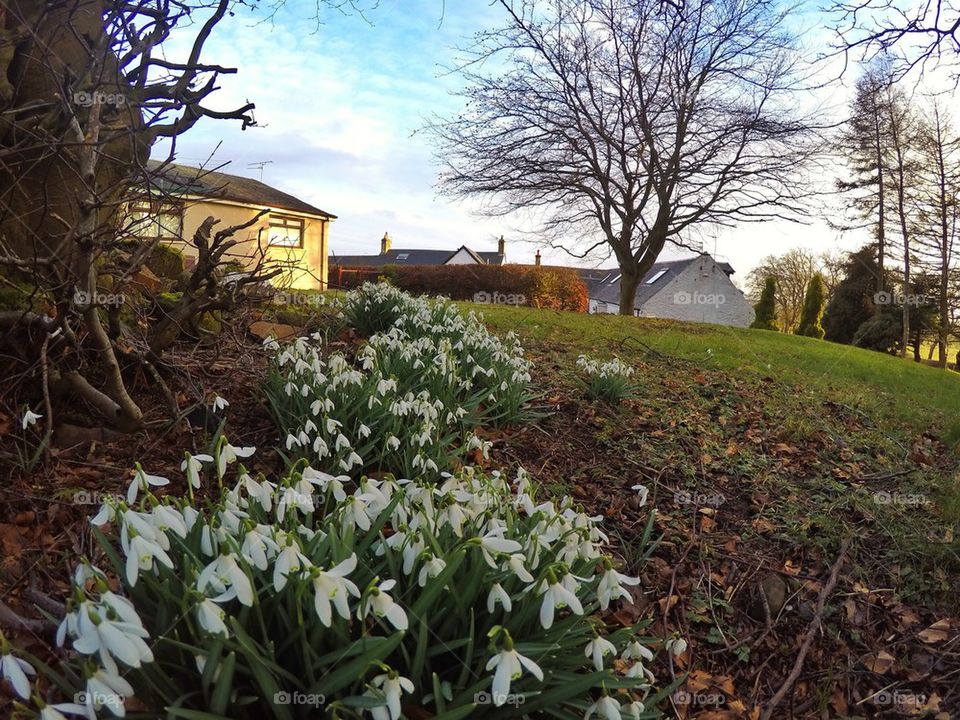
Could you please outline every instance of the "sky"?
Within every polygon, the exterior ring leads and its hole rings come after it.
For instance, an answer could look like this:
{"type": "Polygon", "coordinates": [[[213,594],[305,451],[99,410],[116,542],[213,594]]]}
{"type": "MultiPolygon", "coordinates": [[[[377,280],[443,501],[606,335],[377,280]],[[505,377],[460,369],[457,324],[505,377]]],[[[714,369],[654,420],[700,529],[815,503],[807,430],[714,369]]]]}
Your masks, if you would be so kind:
{"type": "MultiPolygon", "coordinates": [[[[438,172],[429,136],[419,131],[432,114],[456,114],[463,102],[454,95],[462,81],[445,71],[474,32],[499,25],[503,12],[486,0],[384,0],[362,16],[324,9],[317,25],[314,0],[288,0],[268,22],[264,13],[240,12],[220,23],[205,47],[204,60],[239,69],[236,75],[225,76],[207,106],[226,110],[252,100],[259,126],[242,131],[239,123],[204,118],[177,141],[176,161],[208,167],[265,181],[339,217],[331,226],[331,254],[371,254],[379,252],[380,238],[388,231],[395,247],[455,249],[464,244],[478,251],[495,250],[498,236],[505,235],[507,262],[532,262],[539,244],[518,234],[522,219],[477,217],[473,205],[437,195],[435,186],[438,172]]],[[[830,229],[823,218],[836,215],[836,204],[826,200],[819,203],[806,224],[777,221],[703,230],[704,249],[733,264],[739,285],[761,258],[799,246],[816,252],[859,248],[865,237],[856,233],[841,234],[830,229]]],[[[558,250],[542,247],[544,264],[611,266],[616,262],[599,257],[581,262],[558,250]]],[[[841,84],[830,91],[836,110],[850,89],[841,84]]],[[[174,38],[168,55],[178,54],[186,37],[174,38]]],[[[153,156],[165,156],[167,147],[157,145],[153,156]]],[[[684,254],[667,249],[663,258],[684,254]]]]}

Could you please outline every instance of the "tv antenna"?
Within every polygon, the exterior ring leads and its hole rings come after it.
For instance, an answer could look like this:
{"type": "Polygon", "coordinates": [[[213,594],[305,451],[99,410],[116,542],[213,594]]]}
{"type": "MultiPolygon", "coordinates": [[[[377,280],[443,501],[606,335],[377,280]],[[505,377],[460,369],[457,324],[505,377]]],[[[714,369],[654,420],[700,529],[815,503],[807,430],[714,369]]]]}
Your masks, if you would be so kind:
{"type": "Polygon", "coordinates": [[[252,169],[255,168],[259,169],[259,179],[262,183],[263,177],[263,172],[265,164],[271,164],[275,161],[260,161],[251,163],[247,165],[248,169],[252,169]]]}

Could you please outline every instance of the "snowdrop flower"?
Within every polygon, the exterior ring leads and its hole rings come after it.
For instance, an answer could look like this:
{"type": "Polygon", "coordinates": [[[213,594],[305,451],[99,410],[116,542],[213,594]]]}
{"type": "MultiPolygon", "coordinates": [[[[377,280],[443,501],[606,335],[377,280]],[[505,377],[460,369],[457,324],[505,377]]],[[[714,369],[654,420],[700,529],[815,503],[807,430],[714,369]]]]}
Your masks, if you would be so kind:
{"type": "Polygon", "coordinates": [[[144,641],[150,635],[140,624],[103,618],[95,609],[91,608],[78,617],[76,625],[77,636],[72,646],[79,653],[89,655],[98,653],[105,667],[115,672],[116,665],[114,657],[130,667],[138,668],[145,662],[153,662],[153,653],[144,641]]]}
{"type": "Polygon", "coordinates": [[[276,556],[279,551],[279,547],[270,535],[271,527],[264,525],[258,525],[245,533],[240,551],[245,560],[253,566],[262,571],[267,569],[269,560],[276,556]]]}
{"type": "Polygon", "coordinates": [[[211,407],[214,412],[218,412],[229,406],[229,402],[223,398],[218,395],[215,395],[212,402],[211,407]]]}
{"type": "Polygon", "coordinates": [[[197,588],[201,593],[205,593],[209,587],[219,595],[211,599],[215,602],[224,602],[237,598],[241,604],[249,607],[253,605],[254,593],[252,584],[244,569],[240,567],[233,555],[229,554],[221,554],[200,573],[197,582],[197,588]]]}
{"type": "Polygon", "coordinates": [[[497,567],[492,555],[495,553],[512,554],[522,550],[522,546],[516,541],[503,538],[494,532],[489,532],[478,540],[479,542],[483,556],[487,563],[492,569],[497,567]]]}
{"type": "Polygon", "coordinates": [[[511,682],[520,678],[524,668],[538,680],[543,681],[543,674],[541,668],[533,660],[522,655],[514,649],[512,638],[504,629],[505,636],[503,649],[497,654],[490,658],[486,666],[487,671],[496,668],[492,685],[492,695],[495,706],[500,706],[505,703],[510,692],[511,682]]]}
{"type": "Polygon", "coordinates": [[[277,592],[280,592],[285,586],[291,574],[299,570],[303,567],[310,567],[310,561],[300,552],[299,548],[294,542],[291,536],[287,536],[287,543],[280,551],[275,561],[273,577],[274,587],[277,592]]]}
{"type": "Polygon", "coordinates": [[[141,489],[145,491],[149,490],[150,486],[158,487],[168,485],[170,481],[165,477],[150,475],[144,472],[138,463],[135,475],[128,488],[127,495],[127,503],[132,505],[136,501],[138,494],[141,489]]]}
{"type": "Polygon", "coordinates": [[[342,518],[343,522],[352,524],[364,531],[369,530],[371,526],[370,519],[366,512],[366,506],[364,502],[356,496],[352,496],[345,501],[343,505],[342,518]]]}
{"type": "Polygon", "coordinates": [[[621,720],[621,706],[617,701],[605,694],[601,698],[589,706],[584,716],[584,720],[589,720],[594,714],[607,720],[621,720]]]}
{"type": "Polygon", "coordinates": [[[589,658],[592,658],[594,666],[598,672],[603,670],[603,657],[609,654],[616,655],[616,647],[607,639],[596,635],[585,647],[584,655],[589,658]]]}
{"type": "Polygon", "coordinates": [[[109,672],[103,669],[97,669],[95,673],[87,679],[85,696],[89,717],[95,717],[95,712],[104,706],[116,717],[121,717],[125,715],[124,699],[133,697],[134,689],[125,679],[118,674],[109,672]]]}
{"type": "Polygon", "coordinates": [[[37,420],[41,419],[44,415],[32,412],[29,408],[27,408],[22,418],[21,425],[24,430],[29,426],[31,426],[35,424],[37,420]]]}
{"type": "Polygon", "coordinates": [[[620,708],[627,713],[629,717],[633,718],[634,720],[638,720],[645,711],[645,705],[640,701],[636,700],[620,708]]]}
{"type": "Polygon", "coordinates": [[[495,583],[489,592],[487,598],[487,606],[488,612],[492,614],[495,610],[495,607],[498,602],[502,605],[505,612],[510,612],[512,608],[512,602],[509,594],[503,588],[500,583],[495,583]]]}
{"type": "Polygon", "coordinates": [[[524,582],[529,583],[534,582],[534,578],[524,566],[524,556],[520,554],[511,554],[507,559],[503,569],[508,569],[519,579],[524,582]]]}
{"type": "Polygon", "coordinates": [[[184,471],[190,484],[194,488],[199,489],[201,485],[200,475],[199,474],[202,467],[202,462],[212,462],[213,458],[209,455],[205,454],[201,454],[194,456],[187,452],[184,452],[184,460],[181,464],[181,470],[184,471]]]}
{"type": "Polygon", "coordinates": [[[299,446],[301,445],[300,439],[296,436],[288,433],[285,443],[285,447],[289,452],[294,445],[299,446]]]}
{"type": "Polygon", "coordinates": [[[686,650],[688,646],[686,640],[680,637],[672,637],[666,641],[664,648],[676,657],[682,655],[686,650]]]}
{"type": "Polygon", "coordinates": [[[656,681],[655,675],[640,662],[638,661],[629,668],[624,675],[628,678],[637,678],[644,677],[651,683],[656,681]]]}
{"type": "Polygon", "coordinates": [[[620,656],[625,660],[635,659],[642,660],[651,661],[654,659],[654,655],[651,650],[635,640],[629,643],[620,656]]]}
{"type": "Polygon", "coordinates": [[[233,463],[238,459],[252,456],[257,448],[253,447],[238,447],[230,445],[228,442],[223,442],[217,457],[217,470],[220,477],[224,475],[227,465],[233,463]]]}
{"type": "Polygon", "coordinates": [[[36,674],[35,669],[27,662],[9,653],[0,656],[0,678],[6,678],[13,688],[14,692],[23,699],[30,699],[30,682],[27,676],[32,676],[36,674]]]}
{"type": "Polygon", "coordinates": [[[198,620],[202,628],[213,635],[228,635],[228,631],[223,619],[225,615],[224,610],[210,599],[206,598],[197,605],[198,620]]]}
{"type": "Polygon", "coordinates": [[[437,577],[444,569],[447,565],[442,558],[431,556],[421,569],[418,578],[418,586],[424,587],[428,579],[437,577]]]}
{"type": "Polygon", "coordinates": [[[400,441],[395,435],[389,435],[386,441],[386,446],[388,450],[395,451],[400,447],[400,441]]]}
{"type": "Polygon", "coordinates": [[[386,707],[381,706],[370,708],[371,715],[376,720],[398,720],[401,715],[401,696],[403,692],[414,693],[415,687],[410,680],[401,676],[396,672],[392,670],[387,673],[379,675],[373,678],[371,685],[377,695],[382,695],[386,702],[386,707]]]}
{"type": "Polygon", "coordinates": [[[576,595],[562,584],[556,580],[552,570],[549,569],[547,579],[540,584],[540,592],[543,596],[540,614],[540,620],[543,628],[548,629],[552,626],[556,609],[566,607],[576,614],[582,615],[584,611],[580,602],[576,595]]]}
{"type": "Polygon", "coordinates": [[[362,620],[372,612],[377,618],[386,618],[397,630],[406,630],[408,626],[408,619],[402,607],[396,604],[394,600],[385,592],[396,586],[396,581],[391,579],[371,588],[369,594],[358,612],[358,618],[362,620]]]}
{"type": "Polygon", "coordinates": [[[638,484],[631,487],[632,490],[637,491],[640,501],[640,505],[641,507],[645,505],[647,501],[649,493],[649,489],[645,486],[641,484],[638,484]]]}
{"type": "Polygon", "coordinates": [[[606,610],[609,606],[611,601],[621,598],[629,599],[630,595],[621,585],[639,585],[639,578],[624,575],[614,570],[609,559],[604,559],[605,570],[598,583],[597,592],[601,609],[606,610]]]}
{"type": "Polygon", "coordinates": [[[40,714],[40,720],[68,720],[64,714],[83,716],[87,718],[96,717],[89,714],[88,707],[74,703],[59,703],[51,705],[44,705],[41,700],[39,704],[40,714]]]}
{"type": "Polygon", "coordinates": [[[258,502],[265,512],[269,512],[272,507],[274,491],[277,485],[265,479],[261,482],[257,482],[248,473],[244,473],[239,477],[237,488],[242,488],[250,498],[258,502]]]}
{"type": "Polygon", "coordinates": [[[322,624],[329,627],[332,620],[331,599],[342,619],[349,619],[350,613],[348,602],[348,594],[360,598],[360,592],[356,585],[346,577],[357,567],[357,556],[353,553],[349,558],[345,559],[329,570],[325,571],[314,567],[311,571],[312,582],[315,593],[315,609],[322,624]]]}
{"type": "Polygon", "coordinates": [[[341,502],[346,499],[347,495],[344,489],[344,482],[350,482],[349,476],[342,475],[335,477],[326,473],[318,471],[308,467],[303,470],[302,478],[317,486],[324,491],[331,490],[334,498],[337,502],[341,502]]]}
{"type": "Polygon", "coordinates": [[[172,560],[160,544],[146,536],[137,534],[130,538],[128,547],[126,548],[127,556],[125,568],[125,575],[128,582],[131,586],[135,586],[139,576],[139,570],[153,570],[155,560],[172,570],[174,565],[172,560]]]}

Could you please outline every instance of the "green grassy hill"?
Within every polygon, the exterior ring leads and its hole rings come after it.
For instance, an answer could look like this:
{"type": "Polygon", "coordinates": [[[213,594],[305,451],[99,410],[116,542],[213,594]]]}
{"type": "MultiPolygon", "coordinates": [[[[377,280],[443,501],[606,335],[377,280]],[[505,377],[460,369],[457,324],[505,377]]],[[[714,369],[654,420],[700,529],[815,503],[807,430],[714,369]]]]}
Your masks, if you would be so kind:
{"type": "Polygon", "coordinates": [[[960,439],[960,373],[945,371],[873,351],[775,332],[643,318],[553,312],[501,306],[468,305],[485,315],[490,325],[501,331],[513,330],[528,338],[569,343],[569,352],[629,352],[649,348],[666,355],[691,361],[705,368],[725,370],[740,376],[772,377],[780,383],[795,384],[820,392],[824,397],[856,407],[879,420],[888,421],[893,425],[907,424],[919,432],[931,431],[949,441],[960,439]]]}

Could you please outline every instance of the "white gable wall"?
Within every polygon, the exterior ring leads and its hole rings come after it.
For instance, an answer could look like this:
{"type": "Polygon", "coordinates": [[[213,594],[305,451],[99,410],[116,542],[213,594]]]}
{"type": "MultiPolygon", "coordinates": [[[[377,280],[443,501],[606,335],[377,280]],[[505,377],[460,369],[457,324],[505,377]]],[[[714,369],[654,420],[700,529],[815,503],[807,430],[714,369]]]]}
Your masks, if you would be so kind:
{"type": "Polygon", "coordinates": [[[452,257],[444,263],[450,265],[471,264],[477,264],[476,261],[465,248],[460,248],[452,257]]]}
{"type": "Polygon", "coordinates": [[[710,256],[701,256],[664,284],[656,294],[645,302],[637,313],[642,316],[743,327],[749,326],[754,318],[754,310],[743,294],[733,283],[724,271],[710,256]]]}

